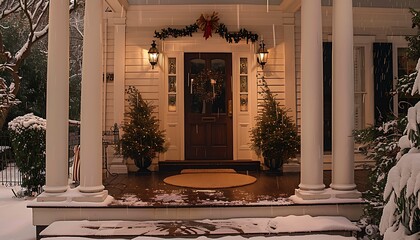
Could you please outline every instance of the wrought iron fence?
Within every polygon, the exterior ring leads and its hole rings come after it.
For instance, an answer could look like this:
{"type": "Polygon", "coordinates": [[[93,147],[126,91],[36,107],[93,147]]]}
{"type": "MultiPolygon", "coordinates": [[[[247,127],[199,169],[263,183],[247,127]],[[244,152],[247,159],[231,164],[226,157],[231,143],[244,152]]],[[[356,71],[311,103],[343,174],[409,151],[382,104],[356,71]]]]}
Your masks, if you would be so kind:
{"type": "MultiPolygon", "coordinates": [[[[9,135],[7,131],[0,131],[0,184],[7,186],[20,186],[22,183],[22,175],[17,166],[14,156],[9,135]]],[[[119,139],[119,130],[117,126],[113,126],[109,131],[103,131],[103,140],[102,144],[103,148],[103,168],[107,170],[107,147],[110,145],[118,145],[119,139]]],[[[74,156],[74,148],[80,145],[80,131],[79,126],[74,126],[71,130],[69,134],[68,149],[68,157],[69,175],[71,178],[74,156]]]]}
{"type": "Polygon", "coordinates": [[[21,185],[22,181],[22,175],[17,167],[13,152],[11,145],[10,138],[8,132],[2,131],[0,134],[0,184],[6,186],[17,186],[21,185]]]}

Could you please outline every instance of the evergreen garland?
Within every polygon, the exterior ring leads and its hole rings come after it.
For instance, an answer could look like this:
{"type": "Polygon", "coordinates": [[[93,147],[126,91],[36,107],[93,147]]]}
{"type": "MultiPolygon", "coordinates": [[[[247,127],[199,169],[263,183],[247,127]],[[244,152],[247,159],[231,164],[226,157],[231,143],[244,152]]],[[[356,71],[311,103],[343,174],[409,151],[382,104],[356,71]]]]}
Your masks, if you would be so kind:
{"type": "Polygon", "coordinates": [[[264,164],[272,170],[277,170],[282,166],[283,162],[294,156],[299,152],[300,144],[300,139],[297,133],[297,129],[291,118],[287,114],[286,112],[275,99],[275,97],[271,92],[265,80],[263,78],[263,84],[262,89],[264,96],[264,100],[262,112],[256,117],[256,126],[251,131],[251,148],[260,156],[264,156],[264,164]]]}
{"type": "Polygon", "coordinates": [[[165,40],[166,38],[171,37],[175,38],[188,36],[192,37],[192,34],[198,31],[199,26],[195,23],[181,29],[169,28],[163,29],[162,28],[160,32],[156,31],[155,32],[154,38],[157,38],[161,40],[165,40]]]}
{"type": "Polygon", "coordinates": [[[253,43],[257,41],[258,41],[258,34],[253,34],[252,32],[245,29],[244,28],[239,30],[239,32],[229,32],[226,26],[222,23],[217,27],[216,33],[217,33],[229,43],[235,42],[236,43],[243,39],[246,39],[247,45],[250,40],[253,43]]]}
{"type": "MultiPolygon", "coordinates": [[[[226,26],[222,23],[217,26],[216,32],[220,37],[224,38],[228,43],[237,43],[242,40],[245,39],[247,43],[250,41],[253,43],[258,41],[258,34],[255,34],[243,28],[238,31],[240,32],[229,32],[226,26]]],[[[155,32],[154,38],[157,38],[161,40],[165,40],[167,38],[171,37],[175,38],[188,36],[192,37],[192,34],[198,31],[199,27],[197,23],[195,23],[181,29],[171,28],[160,29],[162,30],[160,32],[156,31],[155,32]]]]}
{"type": "Polygon", "coordinates": [[[156,153],[162,153],[166,151],[164,130],[159,130],[159,121],[153,114],[154,106],[144,100],[138,90],[135,87],[131,86],[125,91],[128,96],[127,100],[129,103],[129,110],[127,114],[128,119],[122,127],[124,133],[121,139],[122,149],[122,153],[124,157],[133,159],[136,165],[140,170],[144,170],[149,167],[154,157],[156,157],[156,153]]]}

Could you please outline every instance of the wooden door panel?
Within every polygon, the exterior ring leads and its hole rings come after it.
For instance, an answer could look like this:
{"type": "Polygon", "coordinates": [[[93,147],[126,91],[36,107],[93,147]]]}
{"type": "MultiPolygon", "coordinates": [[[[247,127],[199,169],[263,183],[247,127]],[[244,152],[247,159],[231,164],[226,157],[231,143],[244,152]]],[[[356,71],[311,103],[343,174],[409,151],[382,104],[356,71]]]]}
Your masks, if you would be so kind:
{"type": "Polygon", "coordinates": [[[227,113],[229,102],[232,102],[232,91],[231,74],[232,58],[230,53],[186,53],[184,58],[185,66],[184,94],[185,104],[185,158],[188,160],[224,160],[233,159],[233,138],[232,115],[227,113]],[[194,78],[204,69],[211,69],[211,71],[216,71],[222,75],[223,81],[218,81],[221,85],[221,90],[215,95],[211,101],[202,101],[193,91],[194,78]]]}
{"type": "Polygon", "coordinates": [[[226,124],[213,124],[209,127],[211,127],[211,145],[214,146],[223,146],[227,147],[227,141],[226,134],[227,130],[226,128],[226,124]]]}
{"type": "Polygon", "coordinates": [[[229,159],[228,156],[227,148],[223,146],[220,147],[216,146],[211,146],[213,147],[209,147],[206,153],[206,159],[229,159]]]}
{"type": "Polygon", "coordinates": [[[190,131],[189,138],[190,136],[192,146],[205,146],[207,142],[205,132],[206,134],[206,125],[204,124],[190,124],[189,129],[189,133],[190,131]]]}

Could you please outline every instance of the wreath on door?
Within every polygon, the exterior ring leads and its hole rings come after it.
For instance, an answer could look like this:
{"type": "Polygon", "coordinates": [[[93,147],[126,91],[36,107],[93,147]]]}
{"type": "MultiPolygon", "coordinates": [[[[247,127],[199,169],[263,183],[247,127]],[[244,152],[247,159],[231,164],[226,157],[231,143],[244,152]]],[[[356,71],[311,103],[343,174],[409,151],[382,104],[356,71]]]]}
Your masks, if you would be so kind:
{"type": "Polygon", "coordinates": [[[197,97],[200,101],[205,102],[211,101],[213,100],[222,93],[223,83],[223,76],[220,72],[211,70],[206,68],[196,75],[194,79],[191,80],[192,88],[192,94],[197,97]]]}

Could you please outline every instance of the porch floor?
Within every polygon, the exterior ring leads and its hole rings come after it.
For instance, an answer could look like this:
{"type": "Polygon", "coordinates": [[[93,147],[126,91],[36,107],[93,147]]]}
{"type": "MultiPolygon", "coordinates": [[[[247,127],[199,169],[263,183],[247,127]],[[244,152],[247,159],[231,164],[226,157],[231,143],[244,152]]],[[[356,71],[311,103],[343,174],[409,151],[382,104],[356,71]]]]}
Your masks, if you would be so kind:
{"type": "MultiPolygon", "coordinates": [[[[285,205],[294,204],[287,198],[292,195],[300,182],[300,173],[285,173],[280,176],[264,171],[248,172],[244,171],[239,173],[248,174],[257,178],[256,182],[252,184],[244,186],[231,188],[211,190],[194,189],[174,186],[164,183],[163,179],[172,175],[178,174],[178,172],[154,172],[143,174],[131,173],[127,175],[116,175],[105,178],[104,183],[105,187],[108,191],[115,199],[111,206],[148,207],[166,207],[171,206],[175,207],[228,206],[255,205],[285,205]]],[[[355,182],[357,186],[357,190],[361,192],[365,191],[367,187],[368,172],[364,170],[355,170],[355,182]]],[[[324,171],[324,184],[328,187],[331,182],[331,171],[324,171]]]]}

